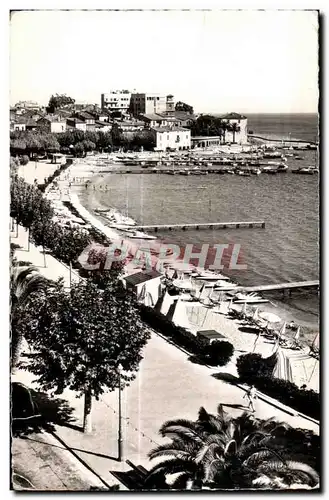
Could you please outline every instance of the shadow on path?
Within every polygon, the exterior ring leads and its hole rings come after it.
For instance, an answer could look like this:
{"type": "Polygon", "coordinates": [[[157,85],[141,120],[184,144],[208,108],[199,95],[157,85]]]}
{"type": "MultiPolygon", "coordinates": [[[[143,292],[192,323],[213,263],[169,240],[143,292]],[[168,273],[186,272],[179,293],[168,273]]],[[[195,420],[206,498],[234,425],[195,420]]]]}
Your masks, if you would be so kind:
{"type": "MultiPolygon", "coordinates": [[[[70,425],[76,419],[72,416],[73,410],[65,399],[57,398],[51,398],[45,393],[34,390],[18,382],[11,383],[11,402],[12,432],[14,437],[19,437],[33,433],[37,433],[42,431],[53,432],[56,425],[70,425]]],[[[77,425],[75,428],[81,430],[77,425]]]]}
{"type": "Polygon", "coordinates": [[[221,380],[228,383],[235,384],[239,382],[239,378],[236,376],[232,374],[225,372],[219,372],[211,375],[213,377],[218,380],[221,380]]]}

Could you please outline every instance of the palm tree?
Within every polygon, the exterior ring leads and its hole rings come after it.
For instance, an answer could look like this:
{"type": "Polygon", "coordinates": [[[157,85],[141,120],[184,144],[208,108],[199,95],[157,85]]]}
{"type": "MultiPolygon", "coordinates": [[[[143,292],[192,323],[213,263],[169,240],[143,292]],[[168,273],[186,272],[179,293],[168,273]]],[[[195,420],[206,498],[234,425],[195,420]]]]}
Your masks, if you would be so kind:
{"type": "Polygon", "coordinates": [[[159,484],[168,483],[168,476],[175,476],[171,487],[177,489],[200,489],[204,487],[223,489],[264,488],[288,488],[293,482],[313,487],[319,482],[319,476],[309,462],[313,463],[304,448],[293,456],[293,446],[287,447],[288,440],[285,436],[290,427],[271,419],[264,421],[258,420],[246,413],[234,419],[229,416],[219,404],[216,415],[211,415],[204,408],[200,408],[198,420],[194,422],[182,419],[168,421],[159,429],[162,437],[171,438],[171,442],[158,446],[149,453],[149,459],[158,459],[164,456],[170,457],[158,463],[151,469],[146,481],[146,487],[154,487],[159,484]]]}
{"type": "Polygon", "coordinates": [[[235,136],[236,132],[239,132],[240,130],[240,126],[235,122],[233,123],[231,123],[230,126],[229,130],[232,132],[233,136],[233,143],[235,143],[235,136]]]}
{"type": "Polygon", "coordinates": [[[19,327],[21,319],[21,314],[27,306],[28,308],[29,300],[34,293],[44,291],[50,282],[39,273],[37,269],[33,266],[15,265],[15,262],[12,262],[10,280],[11,315],[11,343],[12,367],[16,366],[19,357],[22,340],[22,335],[19,327]]]}

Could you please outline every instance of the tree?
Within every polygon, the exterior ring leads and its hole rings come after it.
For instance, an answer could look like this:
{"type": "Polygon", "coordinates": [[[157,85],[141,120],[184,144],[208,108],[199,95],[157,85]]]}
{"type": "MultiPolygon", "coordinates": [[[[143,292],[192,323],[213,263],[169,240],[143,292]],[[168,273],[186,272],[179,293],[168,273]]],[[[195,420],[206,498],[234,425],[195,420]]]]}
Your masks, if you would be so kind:
{"type": "Polygon", "coordinates": [[[65,108],[70,107],[68,106],[73,106],[76,100],[70,97],[65,94],[55,94],[57,95],[53,95],[50,97],[48,106],[53,113],[56,109],[65,108]]]}
{"type": "Polygon", "coordinates": [[[122,364],[123,370],[121,379],[125,385],[133,380],[142,357],[141,350],[145,346],[150,335],[141,323],[134,298],[123,287],[121,282],[110,281],[106,288],[101,291],[90,279],[73,285],[68,293],[62,283],[58,282],[55,290],[48,291],[45,297],[36,297],[32,306],[22,321],[23,332],[32,343],[35,351],[32,358],[21,366],[38,376],[38,383],[46,390],[54,390],[56,394],[61,394],[66,387],[85,397],[84,422],[84,431],[91,432],[91,411],[93,398],[98,399],[106,391],[114,391],[119,385],[118,365],[122,364]]]}
{"type": "Polygon", "coordinates": [[[177,111],[181,111],[186,112],[192,115],[194,112],[193,107],[183,102],[179,101],[178,101],[175,106],[175,110],[177,111]]]}
{"type": "Polygon", "coordinates": [[[233,136],[233,143],[235,143],[235,134],[240,131],[240,126],[235,122],[228,124],[228,130],[232,132],[233,136]]]}
{"type": "Polygon", "coordinates": [[[114,146],[118,146],[121,144],[122,136],[122,130],[117,123],[113,123],[112,127],[111,132],[112,141],[114,146]]]}
{"type": "Polygon", "coordinates": [[[49,286],[49,281],[41,275],[35,267],[31,266],[23,266],[11,265],[10,284],[11,312],[11,353],[12,367],[14,368],[17,364],[21,349],[22,339],[23,341],[22,330],[19,325],[24,315],[24,310],[30,306],[32,295],[38,293],[45,291],[46,287],[49,286]]]}
{"type": "Polygon", "coordinates": [[[200,408],[197,421],[178,419],[166,422],[160,429],[160,436],[171,439],[171,442],[158,446],[149,453],[150,459],[169,458],[159,462],[151,469],[146,480],[146,486],[155,487],[160,476],[160,484],[168,475],[177,474],[172,488],[187,489],[189,483],[195,489],[206,487],[221,489],[261,488],[268,487],[275,489],[289,488],[293,483],[314,487],[318,484],[319,476],[315,468],[318,463],[319,441],[310,436],[310,431],[301,431],[297,437],[287,424],[277,422],[273,419],[259,420],[245,413],[236,418],[230,417],[219,404],[216,415],[209,414],[204,408],[200,408]]]}
{"type": "Polygon", "coordinates": [[[26,166],[29,162],[29,157],[27,155],[23,155],[20,159],[20,164],[24,166],[25,164],[26,166]]]}

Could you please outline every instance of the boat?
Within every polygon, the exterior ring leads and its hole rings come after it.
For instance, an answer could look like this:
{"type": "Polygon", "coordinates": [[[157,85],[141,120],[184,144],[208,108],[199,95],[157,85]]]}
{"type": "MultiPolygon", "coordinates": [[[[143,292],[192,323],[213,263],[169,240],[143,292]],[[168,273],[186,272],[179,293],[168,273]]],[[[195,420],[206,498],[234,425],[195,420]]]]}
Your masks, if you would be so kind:
{"type": "Polygon", "coordinates": [[[246,172],[239,170],[235,173],[237,173],[237,175],[243,176],[248,177],[246,176],[250,177],[252,175],[248,172],[246,172]]]}
{"type": "Polygon", "coordinates": [[[233,302],[239,304],[249,303],[249,304],[253,303],[254,304],[261,303],[265,303],[270,302],[267,300],[260,296],[255,293],[243,294],[245,293],[237,292],[233,298],[233,302]]]}
{"type": "Polygon", "coordinates": [[[251,173],[254,175],[260,175],[261,174],[261,170],[259,169],[253,169],[251,173]]]}
{"type": "Polygon", "coordinates": [[[271,174],[275,174],[277,173],[277,169],[272,167],[273,166],[266,166],[262,168],[262,172],[264,173],[271,174]]]}
{"type": "Polygon", "coordinates": [[[287,172],[288,168],[288,165],[287,165],[283,163],[279,165],[277,169],[278,172],[287,172]]]}
{"type": "Polygon", "coordinates": [[[313,167],[301,167],[303,168],[296,169],[292,171],[292,173],[306,175],[314,175],[316,169],[313,167]]]}
{"type": "Polygon", "coordinates": [[[296,160],[303,160],[303,157],[299,156],[300,155],[295,155],[294,158],[296,160]]]}
{"type": "Polygon", "coordinates": [[[197,272],[197,275],[193,277],[197,280],[201,280],[208,281],[206,280],[212,281],[225,280],[229,280],[229,278],[224,276],[220,274],[213,273],[209,271],[204,271],[206,272],[197,272]]]}
{"type": "Polygon", "coordinates": [[[134,230],[136,231],[127,231],[128,238],[138,239],[155,240],[156,238],[156,237],[140,231],[134,230]]]}

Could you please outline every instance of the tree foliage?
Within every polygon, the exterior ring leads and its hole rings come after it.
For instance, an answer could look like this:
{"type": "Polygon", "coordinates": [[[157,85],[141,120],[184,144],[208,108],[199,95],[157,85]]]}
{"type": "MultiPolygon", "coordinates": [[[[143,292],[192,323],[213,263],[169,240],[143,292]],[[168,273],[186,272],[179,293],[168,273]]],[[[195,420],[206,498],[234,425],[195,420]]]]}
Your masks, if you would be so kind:
{"type": "Polygon", "coordinates": [[[319,461],[320,457],[319,438],[310,431],[296,430],[285,424],[278,422],[273,419],[265,420],[257,419],[245,413],[235,418],[230,417],[219,404],[216,415],[209,414],[204,408],[200,408],[198,419],[194,421],[178,419],[165,422],[160,429],[160,435],[165,438],[169,438],[171,442],[157,446],[148,454],[151,459],[157,460],[157,464],[152,468],[146,481],[146,487],[153,488],[163,484],[170,475],[176,474],[172,489],[186,489],[189,483],[193,489],[211,488],[222,489],[241,489],[246,488],[285,489],[297,484],[301,487],[315,487],[319,481],[319,461]]]}
{"type": "Polygon", "coordinates": [[[41,275],[35,267],[19,265],[12,261],[10,276],[10,291],[11,313],[10,317],[11,323],[11,353],[12,367],[15,367],[18,361],[22,339],[22,334],[21,323],[23,320],[24,312],[30,308],[32,297],[37,293],[44,292],[47,286],[49,286],[49,281],[41,275]]]}
{"type": "Polygon", "coordinates": [[[200,115],[197,119],[191,126],[191,132],[192,136],[220,136],[225,143],[225,134],[228,126],[227,122],[223,121],[221,118],[210,115],[200,115]]]}
{"type": "Polygon", "coordinates": [[[56,94],[51,96],[49,100],[48,106],[52,111],[53,113],[56,109],[65,108],[66,108],[70,106],[73,106],[76,100],[70,97],[65,94],[56,94]]]}
{"type": "Polygon", "coordinates": [[[89,279],[73,285],[68,293],[59,280],[54,289],[46,291],[45,295],[34,297],[32,305],[24,315],[24,320],[21,325],[22,333],[33,346],[35,352],[32,359],[21,365],[39,377],[37,382],[46,390],[53,390],[58,395],[67,387],[82,396],[88,390],[97,400],[104,391],[112,391],[119,386],[118,365],[122,365],[124,372],[122,377],[125,384],[133,380],[142,357],[141,352],[149,337],[149,333],[141,323],[133,296],[124,290],[120,282],[111,281],[103,291],[89,279]]]}
{"type": "Polygon", "coordinates": [[[240,379],[245,382],[253,381],[255,377],[269,377],[273,375],[273,372],[277,362],[277,358],[276,355],[267,358],[263,358],[260,354],[256,353],[248,353],[240,356],[237,360],[237,369],[240,379]]]}
{"type": "Polygon", "coordinates": [[[11,186],[10,215],[20,224],[30,229],[32,241],[36,244],[52,251],[53,255],[60,260],[68,264],[75,263],[82,252],[90,243],[90,236],[86,232],[79,228],[75,227],[74,228],[64,227],[53,221],[54,211],[50,203],[36,186],[28,184],[21,178],[14,174],[11,179],[11,186]]]}
{"type": "Polygon", "coordinates": [[[234,352],[234,347],[230,342],[226,341],[215,341],[210,344],[206,346],[203,352],[203,355],[206,359],[208,363],[214,366],[225,366],[230,360],[234,352]]]}
{"type": "Polygon", "coordinates": [[[193,114],[194,112],[193,107],[183,102],[179,101],[175,104],[175,110],[177,111],[181,111],[186,112],[190,114],[193,114]]]}

